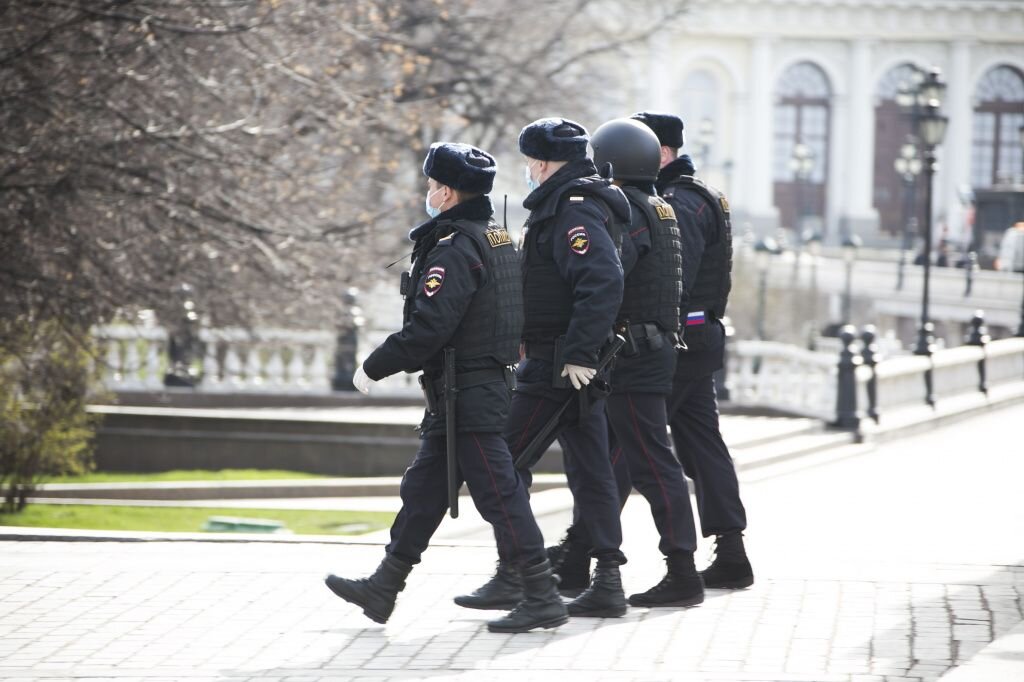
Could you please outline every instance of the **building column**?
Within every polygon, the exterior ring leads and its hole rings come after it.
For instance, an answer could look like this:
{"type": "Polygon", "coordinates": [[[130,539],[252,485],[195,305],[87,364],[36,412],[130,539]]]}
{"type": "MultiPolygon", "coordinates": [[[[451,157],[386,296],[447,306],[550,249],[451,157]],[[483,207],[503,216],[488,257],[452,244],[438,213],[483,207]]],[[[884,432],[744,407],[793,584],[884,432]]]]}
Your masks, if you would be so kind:
{"type": "Polygon", "coordinates": [[[846,165],[832,167],[846,186],[845,203],[841,206],[840,233],[839,238],[847,234],[857,234],[867,243],[877,242],[880,237],[877,211],[873,205],[873,182],[875,139],[875,85],[872,81],[872,42],[868,40],[854,40],[850,46],[850,86],[844,104],[847,129],[838,131],[845,139],[846,165]]]}
{"type": "MultiPolygon", "coordinates": [[[[945,213],[950,237],[959,240],[969,236],[965,231],[966,210],[959,198],[961,188],[971,187],[971,153],[973,118],[973,96],[974,84],[971,80],[970,57],[970,42],[957,40],[950,45],[950,70],[946,75],[947,85],[945,112],[949,119],[948,129],[943,144],[940,148],[941,162],[938,181],[936,185],[934,208],[937,217],[945,213]]],[[[936,242],[940,234],[936,233],[936,242]]]]}
{"type": "Polygon", "coordinates": [[[749,71],[751,87],[750,103],[746,120],[748,131],[746,146],[737,148],[748,150],[748,157],[744,170],[745,178],[742,184],[745,193],[744,202],[750,214],[750,220],[756,233],[765,234],[774,232],[778,225],[778,213],[773,200],[773,147],[774,119],[773,90],[774,84],[772,38],[758,37],[753,39],[751,46],[749,71]]]}

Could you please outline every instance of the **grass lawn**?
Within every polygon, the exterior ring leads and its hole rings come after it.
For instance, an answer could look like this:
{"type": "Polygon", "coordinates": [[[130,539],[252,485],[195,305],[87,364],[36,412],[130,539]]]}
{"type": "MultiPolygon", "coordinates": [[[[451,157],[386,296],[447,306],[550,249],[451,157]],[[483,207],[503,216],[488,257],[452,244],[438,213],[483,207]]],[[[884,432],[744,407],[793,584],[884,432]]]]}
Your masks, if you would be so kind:
{"type": "Polygon", "coordinates": [[[44,479],[42,483],[89,483],[146,482],[195,481],[221,481],[303,479],[325,478],[325,476],[304,472],[280,470],[240,469],[224,469],[222,470],[176,470],[152,473],[115,473],[95,472],[79,476],[56,477],[44,479]]]}
{"type": "Polygon", "coordinates": [[[369,532],[390,527],[395,514],[383,512],[213,508],[191,507],[132,507],[126,506],[29,504],[23,512],[14,514],[0,514],[0,525],[30,527],[105,530],[199,532],[209,516],[225,516],[267,519],[283,522],[287,528],[297,534],[349,535],[369,532]]]}

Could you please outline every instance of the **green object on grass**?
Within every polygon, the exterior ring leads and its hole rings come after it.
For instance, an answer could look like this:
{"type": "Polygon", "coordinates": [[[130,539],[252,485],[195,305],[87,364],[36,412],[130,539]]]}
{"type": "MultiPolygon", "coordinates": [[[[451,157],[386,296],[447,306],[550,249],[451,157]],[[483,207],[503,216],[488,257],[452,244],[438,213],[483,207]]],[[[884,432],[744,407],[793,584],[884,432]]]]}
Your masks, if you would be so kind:
{"type": "Polygon", "coordinates": [[[394,513],[386,512],[318,510],[226,508],[204,507],[88,505],[40,504],[32,503],[20,513],[0,514],[0,526],[130,531],[186,532],[199,533],[210,516],[228,516],[249,519],[273,519],[280,522],[295,534],[348,535],[388,528],[394,519],[394,513]]]}
{"type": "Polygon", "coordinates": [[[266,533],[291,533],[282,522],[268,519],[248,518],[221,516],[210,516],[203,527],[203,531],[212,532],[266,533]]]}
{"type": "Polygon", "coordinates": [[[58,483],[62,484],[79,483],[160,482],[183,481],[206,481],[281,480],[326,478],[326,476],[304,472],[283,470],[239,469],[224,469],[222,470],[177,470],[148,473],[94,472],[78,476],[55,477],[44,479],[42,483],[58,483]]]}

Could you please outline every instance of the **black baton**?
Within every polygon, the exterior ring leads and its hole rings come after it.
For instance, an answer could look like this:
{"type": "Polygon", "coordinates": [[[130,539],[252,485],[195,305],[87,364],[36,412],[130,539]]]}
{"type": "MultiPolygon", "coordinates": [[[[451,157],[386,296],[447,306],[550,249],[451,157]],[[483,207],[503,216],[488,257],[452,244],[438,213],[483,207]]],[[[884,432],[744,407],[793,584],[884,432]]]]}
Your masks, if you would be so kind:
{"type": "Polygon", "coordinates": [[[445,407],[446,411],[446,439],[447,483],[449,509],[451,518],[457,518],[459,514],[458,503],[459,490],[456,453],[456,398],[457,394],[455,364],[455,349],[451,347],[446,347],[443,352],[444,367],[443,372],[445,407]]]}

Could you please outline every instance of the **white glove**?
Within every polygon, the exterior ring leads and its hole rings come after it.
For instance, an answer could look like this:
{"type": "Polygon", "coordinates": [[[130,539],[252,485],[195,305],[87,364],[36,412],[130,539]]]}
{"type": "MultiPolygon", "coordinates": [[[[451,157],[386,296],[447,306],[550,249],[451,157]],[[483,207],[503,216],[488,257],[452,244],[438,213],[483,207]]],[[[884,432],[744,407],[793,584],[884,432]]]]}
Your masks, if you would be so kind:
{"type": "Polygon", "coordinates": [[[565,364],[561,373],[561,377],[568,377],[573,386],[576,390],[580,390],[584,386],[588,385],[596,374],[596,369],[569,364],[565,364]]]}
{"type": "Polygon", "coordinates": [[[371,388],[376,382],[368,377],[363,369],[364,368],[360,365],[354,374],[352,381],[357,390],[358,390],[365,395],[369,394],[371,388]]]}

